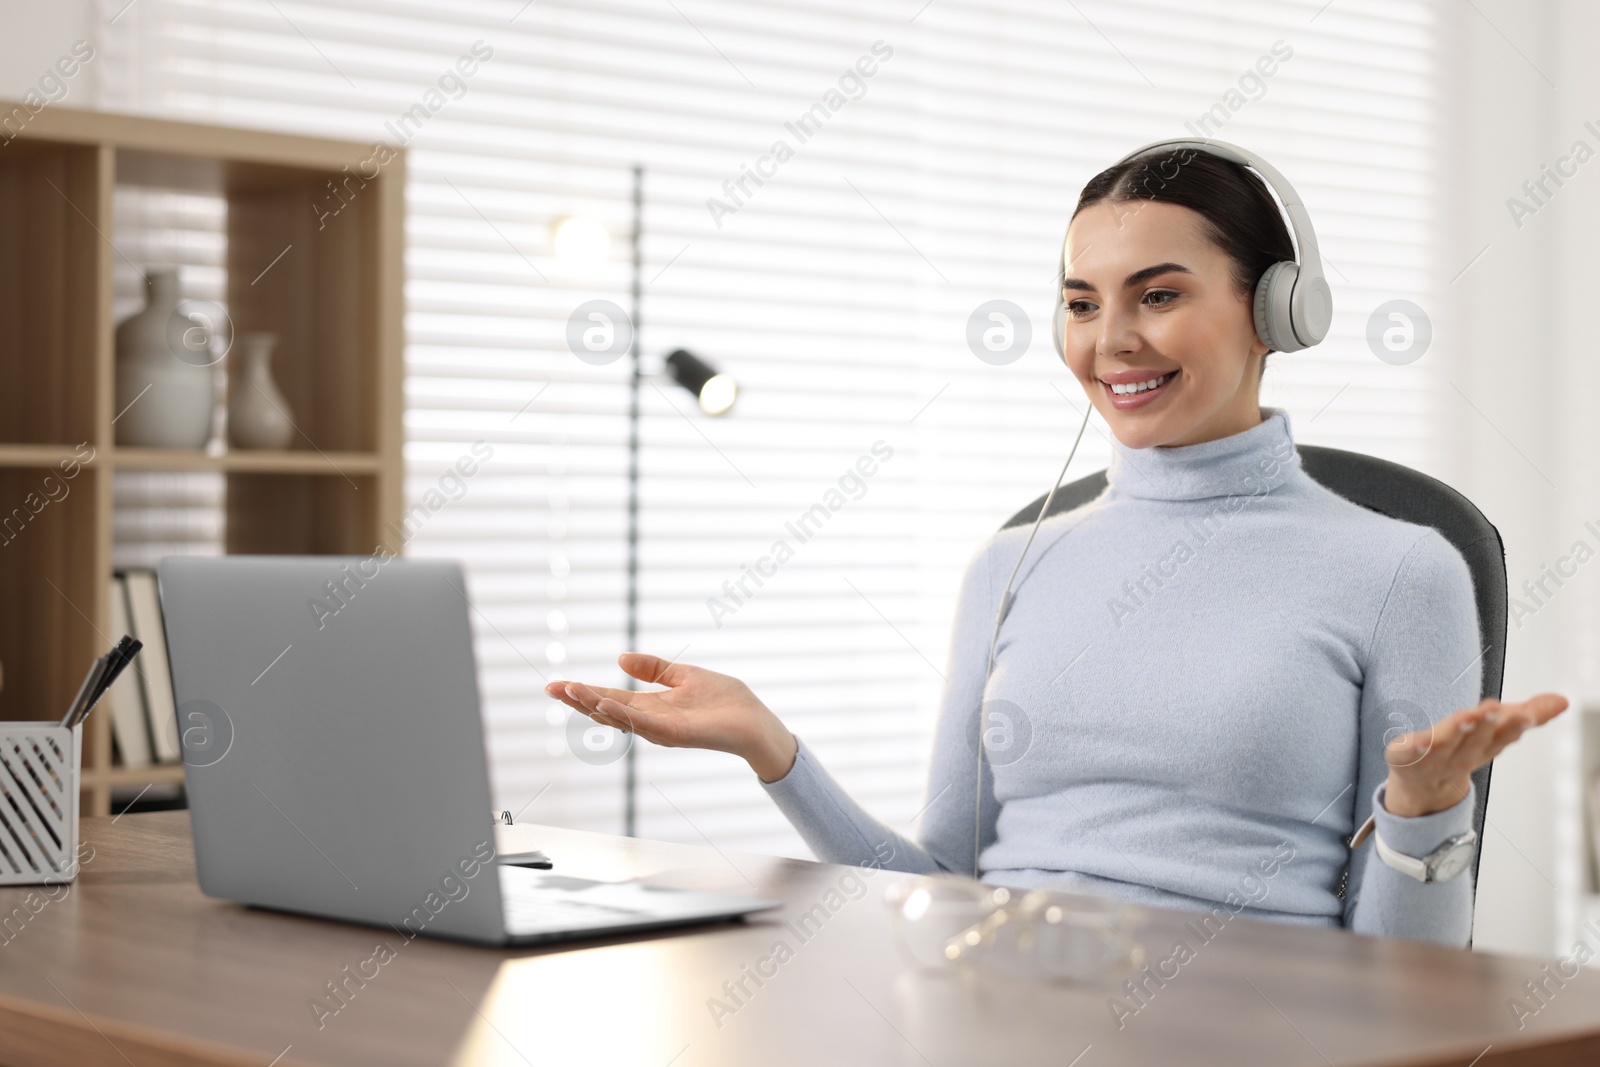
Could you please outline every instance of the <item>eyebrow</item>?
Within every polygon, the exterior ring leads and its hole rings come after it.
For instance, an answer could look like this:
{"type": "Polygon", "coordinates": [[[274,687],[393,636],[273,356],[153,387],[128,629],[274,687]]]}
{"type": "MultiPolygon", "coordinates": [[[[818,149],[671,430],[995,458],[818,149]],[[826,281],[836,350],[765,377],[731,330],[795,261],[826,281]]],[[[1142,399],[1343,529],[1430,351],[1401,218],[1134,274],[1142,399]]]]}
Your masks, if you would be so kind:
{"type": "MultiPolygon", "coordinates": [[[[1174,262],[1166,262],[1137,270],[1126,277],[1123,284],[1124,288],[1131,288],[1163,274],[1176,272],[1188,274],[1192,274],[1189,268],[1174,262]]],[[[1085,280],[1074,278],[1066,278],[1063,284],[1064,289],[1087,291],[1095,291],[1095,287],[1085,280]]]]}

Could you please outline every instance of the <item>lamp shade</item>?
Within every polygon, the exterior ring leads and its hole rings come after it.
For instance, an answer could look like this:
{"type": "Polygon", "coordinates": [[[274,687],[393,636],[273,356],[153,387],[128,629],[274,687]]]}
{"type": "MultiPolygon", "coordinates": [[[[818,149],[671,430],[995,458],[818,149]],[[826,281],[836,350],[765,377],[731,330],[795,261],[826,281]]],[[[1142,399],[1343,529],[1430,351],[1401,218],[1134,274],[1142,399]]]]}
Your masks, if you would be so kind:
{"type": "Polygon", "coordinates": [[[680,349],[669,354],[665,362],[674,381],[696,396],[702,410],[711,415],[723,415],[732,407],[737,395],[737,384],[729,375],[721,373],[688,350],[680,349]]]}

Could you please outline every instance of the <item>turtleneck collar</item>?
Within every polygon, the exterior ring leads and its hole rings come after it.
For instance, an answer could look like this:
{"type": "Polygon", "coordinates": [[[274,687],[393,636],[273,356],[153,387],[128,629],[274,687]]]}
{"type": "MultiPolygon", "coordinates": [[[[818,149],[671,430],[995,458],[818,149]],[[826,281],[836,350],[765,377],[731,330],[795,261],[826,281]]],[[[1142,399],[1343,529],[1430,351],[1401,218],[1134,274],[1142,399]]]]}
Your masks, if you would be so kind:
{"type": "Polygon", "coordinates": [[[1190,500],[1264,493],[1282,484],[1300,468],[1300,458],[1294,447],[1287,413],[1283,409],[1262,406],[1262,421],[1254,427],[1232,435],[1191,445],[1130,448],[1112,437],[1113,453],[1107,476],[1112,489],[1123,495],[1145,499],[1190,500]]]}

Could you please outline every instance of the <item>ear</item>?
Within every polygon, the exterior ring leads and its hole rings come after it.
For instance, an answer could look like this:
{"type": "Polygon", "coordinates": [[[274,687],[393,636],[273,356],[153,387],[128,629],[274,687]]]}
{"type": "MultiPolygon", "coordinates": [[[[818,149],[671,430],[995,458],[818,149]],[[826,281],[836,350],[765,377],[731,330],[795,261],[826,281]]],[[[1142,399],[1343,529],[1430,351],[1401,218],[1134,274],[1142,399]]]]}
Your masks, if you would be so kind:
{"type": "Polygon", "coordinates": [[[1252,305],[1247,302],[1246,311],[1250,324],[1250,339],[1247,351],[1249,359],[1263,359],[1269,352],[1273,351],[1262,339],[1254,321],[1254,317],[1251,310],[1252,305]]]}
{"type": "Polygon", "coordinates": [[[1262,339],[1256,325],[1254,313],[1254,303],[1255,293],[1254,288],[1246,291],[1236,292],[1242,307],[1244,315],[1250,327],[1250,339],[1247,351],[1249,359],[1261,358],[1272,351],[1262,339]]]}

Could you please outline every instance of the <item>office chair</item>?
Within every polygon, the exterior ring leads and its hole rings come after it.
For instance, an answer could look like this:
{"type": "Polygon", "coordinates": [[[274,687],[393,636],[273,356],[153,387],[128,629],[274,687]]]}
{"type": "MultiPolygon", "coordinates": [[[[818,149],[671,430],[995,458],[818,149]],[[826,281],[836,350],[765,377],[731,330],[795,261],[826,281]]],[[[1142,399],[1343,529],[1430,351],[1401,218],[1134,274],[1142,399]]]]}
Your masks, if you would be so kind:
{"type": "MultiPolygon", "coordinates": [[[[1322,446],[1296,445],[1304,470],[1313,480],[1351,502],[1396,519],[1433,527],[1462,553],[1473,580],[1483,654],[1482,697],[1501,697],[1508,613],[1507,584],[1503,544],[1498,531],[1470,500],[1443,482],[1402,465],[1363,454],[1322,446]]],[[[1049,510],[1052,515],[1071,510],[1098,497],[1108,485],[1103,469],[1061,487],[1049,510]]],[[[1492,766],[1492,762],[1474,771],[1475,799],[1473,826],[1479,838],[1471,869],[1475,896],[1492,766]]],[[[1043,494],[1005,522],[1002,529],[1035,522],[1045,498],[1043,494]]],[[[1343,880],[1338,895],[1344,898],[1343,880]]]]}

